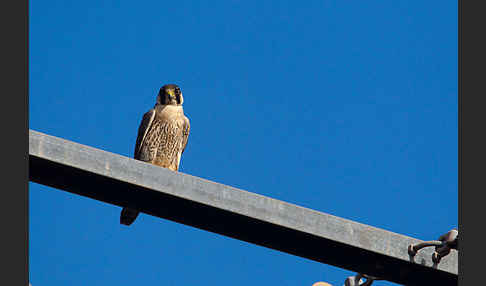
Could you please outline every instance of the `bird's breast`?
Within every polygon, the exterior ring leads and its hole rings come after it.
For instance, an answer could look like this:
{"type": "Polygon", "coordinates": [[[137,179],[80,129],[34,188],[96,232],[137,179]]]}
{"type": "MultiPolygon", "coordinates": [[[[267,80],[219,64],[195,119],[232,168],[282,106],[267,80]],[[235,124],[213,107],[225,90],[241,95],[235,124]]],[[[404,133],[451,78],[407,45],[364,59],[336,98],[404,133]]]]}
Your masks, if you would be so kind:
{"type": "Polygon", "coordinates": [[[159,120],[165,120],[175,118],[182,116],[184,116],[184,114],[182,106],[167,105],[163,105],[156,109],[156,114],[159,120]]]}

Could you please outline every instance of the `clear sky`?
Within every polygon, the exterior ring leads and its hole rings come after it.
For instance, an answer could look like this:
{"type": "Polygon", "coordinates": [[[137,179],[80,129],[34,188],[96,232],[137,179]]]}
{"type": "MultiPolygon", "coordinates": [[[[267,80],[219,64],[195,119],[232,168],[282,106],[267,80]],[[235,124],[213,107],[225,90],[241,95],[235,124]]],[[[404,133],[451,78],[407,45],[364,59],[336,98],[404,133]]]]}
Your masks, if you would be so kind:
{"type": "MultiPolygon", "coordinates": [[[[457,165],[457,1],[432,0],[428,1],[259,1],[253,0],[227,1],[46,1],[32,0],[30,4],[30,78],[29,121],[31,129],[126,156],[132,157],[138,126],[143,114],[153,107],[158,90],[164,83],[177,83],[184,94],[184,111],[191,121],[191,132],[179,171],[423,240],[435,239],[458,224],[457,165]]],[[[29,236],[30,280],[33,286],[100,285],[311,285],[318,281],[326,281],[336,286],[355,273],[143,214],[129,227],[119,225],[119,207],[30,182],[29,236]]],[[[396,285],[389,282],[376,281],[373,285],[396,285]]]]}

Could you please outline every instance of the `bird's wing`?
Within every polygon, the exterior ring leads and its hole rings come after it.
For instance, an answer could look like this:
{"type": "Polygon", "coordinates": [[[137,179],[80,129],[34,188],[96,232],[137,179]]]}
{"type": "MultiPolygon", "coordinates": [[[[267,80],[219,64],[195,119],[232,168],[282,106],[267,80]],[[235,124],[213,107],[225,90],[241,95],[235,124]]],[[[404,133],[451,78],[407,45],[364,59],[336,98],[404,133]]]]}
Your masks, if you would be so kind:
{"type": "Polygon", "coordinates": [[[184,115],[183,131],[183,135],[182,152],[180,153],[183,153],[185,149],[187,144],[190,131],[190,123],[189,119],[185,116],[184,115]]]}
{"type": "Polygon", "coordinates": [[[154,121],[155,115],[155,109],[151,109],[151,110],[144,114],[144,115],[139,127],[138,132],[135,148],[134,154],[134,158],[137,159],[141,159],[140,152],[142,149],[142,147],[147,136],[147,134],[151,127],[154,121]]]}

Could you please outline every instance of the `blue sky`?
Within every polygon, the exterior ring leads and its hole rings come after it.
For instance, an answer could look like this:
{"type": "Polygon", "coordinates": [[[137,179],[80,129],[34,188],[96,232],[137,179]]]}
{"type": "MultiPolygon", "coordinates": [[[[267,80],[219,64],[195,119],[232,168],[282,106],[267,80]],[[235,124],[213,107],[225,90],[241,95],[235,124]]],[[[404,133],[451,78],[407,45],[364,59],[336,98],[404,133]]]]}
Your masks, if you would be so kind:
{"type": "MultiPolygon", "coordinates": [[[[424,240],[434,239],[458,225],[457,170],[457,1],[207,1],[30,1],[30,78],[29,123],[31,129],[123,155],[132,157],[138,126],[143,114],[154,105],[157,91],[164,83],[178,83],[184,95],[184,111],[191,121],[191,132],[179,171],[424,240]]],[[[319,280],[340,286],[352,272],[142,214],[129,228],[119,224],[120,207],[107,204],[30,182],[29,237],[30,279],[33,286],[84,285],[311,285],[319,280]]],[[[373,285],[396,285],[389,282],[377,281],[373,285]]]]}

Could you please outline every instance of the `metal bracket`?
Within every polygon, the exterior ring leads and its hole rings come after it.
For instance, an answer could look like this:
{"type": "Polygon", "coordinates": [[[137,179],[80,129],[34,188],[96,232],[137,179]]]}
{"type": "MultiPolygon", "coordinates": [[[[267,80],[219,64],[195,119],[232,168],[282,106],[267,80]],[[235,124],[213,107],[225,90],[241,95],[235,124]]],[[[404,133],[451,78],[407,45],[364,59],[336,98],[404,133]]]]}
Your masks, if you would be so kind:
{"type": "Polygon", "coordinates": [[[453,229],[448,232],[440,236],[438,240],[434,241],[426,241],[416,244],[412,244],[408,246],[408,252],[411,257],[415,256],[420,249],[431,246],[435,246],[435,250],[432,256],[432,261],[435,263],[440,263],[441,258],[449,254],[451,249],[455,249],[458,250],[458,229],[453,229]]]}
{"type": "Polygon", "coordinates": [[[370,286],[376,280],[383,280],[369,275],[358,273],[357,275],[348,277],[345,281],[344,284],[344,286],[370,286]],[[366,279],[365,283],[362,278],[364,278],[366,279]]]}

